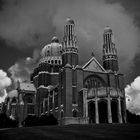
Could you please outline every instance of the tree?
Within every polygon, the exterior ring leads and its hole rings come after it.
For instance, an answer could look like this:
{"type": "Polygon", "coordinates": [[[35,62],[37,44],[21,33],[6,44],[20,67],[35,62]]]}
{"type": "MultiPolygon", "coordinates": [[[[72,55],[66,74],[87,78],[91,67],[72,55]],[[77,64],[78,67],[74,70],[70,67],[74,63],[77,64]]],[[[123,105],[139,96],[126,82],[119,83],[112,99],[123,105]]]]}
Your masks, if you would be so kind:
{"type": "Polygon", "coordinates": [[[39,117],[38,117],[34,115],[35,116],[28,115],[24,121],[23,122],[24,125],[22,126],[36,126],[41,125],[39,126],[46,125],[57,125],[58,124],[57,120],[54,116],[53,114],[48,114],[50,115],[45,114],[43,115],[42,115],[39,117]]]}
{"type": "Polygon", "coordinates": [[[0,113],[0,128],[5,128],[14,127],[18,127],[18,121],[10,119],[6,114],[2,113],[1,115],[0,113]]]}
{"type": "Polygon", "coordinates": [[[133,114],[127,110],[127,119],[128,123],[140,123],[140,116],[135,114],[133,114]]]}

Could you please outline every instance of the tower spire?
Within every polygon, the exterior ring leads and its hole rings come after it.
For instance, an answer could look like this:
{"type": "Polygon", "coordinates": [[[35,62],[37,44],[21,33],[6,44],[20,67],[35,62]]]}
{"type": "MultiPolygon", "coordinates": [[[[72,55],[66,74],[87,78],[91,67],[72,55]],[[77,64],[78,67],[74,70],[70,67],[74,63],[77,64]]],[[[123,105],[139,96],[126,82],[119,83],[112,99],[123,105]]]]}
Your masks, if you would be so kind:
{"type": "Polygon", "coordinates": [[[103,39],[103,67],[107,70],[112,70],[113,72],[117,72],[118,70],[118,63],[117,50],[115,46],[115,43],[113,33],[110,27],[108,26],[106,26],[105,30],[104,28],[103,39]]]}
{"type": "Polygon", "coordinates": [[[74,20],[69,17],[69,19],[68,17],[64,26],[64,35],[62,45],[63,50],[62,51],[62,65],[65,66],[68,62],[71,66],[75,66],[78,65],[78,47],[76,41],[77,43],[76,38],[76,36],[74,32],[74,29],[75,25],[74,20]]]}

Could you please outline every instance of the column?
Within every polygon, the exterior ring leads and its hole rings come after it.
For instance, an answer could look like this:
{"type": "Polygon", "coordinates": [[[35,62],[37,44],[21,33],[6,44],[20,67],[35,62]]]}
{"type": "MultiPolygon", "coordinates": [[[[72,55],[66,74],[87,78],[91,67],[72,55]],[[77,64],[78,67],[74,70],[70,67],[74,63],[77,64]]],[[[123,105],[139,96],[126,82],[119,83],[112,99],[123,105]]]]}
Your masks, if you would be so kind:
{"type": "Polygon", "coordinates": [[[112,118],[111,105],[110,96],[108,94],[108,123],[112,123],[112,118]]]}
{"type": "Polygon", "coordinates": [[[122,116],[121,111],[121,107],[120,96],[118,99],[118,115],[119,123],[122,123],[122,116]]]}
{"type": "MultiPolygon", "coordinates": [[[[126,105],[126,101],[124,97],[123,101],[124,99],[124,106],[123,104],[124,110],[124,116],[121,117],[124,117],[124,123],[127,123],[127,118],[126,105]]],[[[125,94],[125,93],[124,92],[124,94],[125,94]]],[[[122,120],[122,122],[123,122],[123,121],[122,120]]]]}
{"type": "Polygon", "coordinates": [[[53,115],[55,112],[55,100],[54,102],[55,91],[53,89],[53,115]]]}
{"type": "Polygon", "coordinates": [[[95,114],[96,120],[96,124],[99,124],[99,119],[98,106],[98,100],[96,96],[95,101],[95,114]]]}
{"type": "Polygon", "coordinates": [[[87,89],[83,89],[83,115],[84,117],[88,117],[88,110],[87,97],[87,89]]]}
{"type": "Polygon", "coordinates": [[[87,88],[85,93],[85,97],[86,105],[85,103],[86,106],[86,117],[88,117],[88,108],[87,95],[87,88]]]}
{"type": "Polygon", "coordinates": [[[45,99],[44,97],[43,104],[43,114],[45,114],[45,99]]]}
{"type": "Polygon", "coordinates": [[[34,114],[37,115],[37,106],[36,95],[34,97],[34,114]]]}
{"type": "Polygon", "coordinates": [[[22,127],[22,122],[24,119],[24,104],[20,103],[19,104],[19,121],[18,119],[19,123],[19,127],[22,127]]]}
{"type": "Polygon", "coordinates": [[[6,113],[9,117],[10,115],[10,102],[8,101],[7,106],[6,113]]]}
{"type": "Polygon", "coordinates": [[[98,92],[97,85],[97,81],[95,79],[95,120],[96,124],[99,124],[99,115],[98,102],[98,92]]]}
{"type": "Polygon", "coordinates": [[[50,111],[49,102],[50,91],[48,91],[48,115],[50,111]]]}

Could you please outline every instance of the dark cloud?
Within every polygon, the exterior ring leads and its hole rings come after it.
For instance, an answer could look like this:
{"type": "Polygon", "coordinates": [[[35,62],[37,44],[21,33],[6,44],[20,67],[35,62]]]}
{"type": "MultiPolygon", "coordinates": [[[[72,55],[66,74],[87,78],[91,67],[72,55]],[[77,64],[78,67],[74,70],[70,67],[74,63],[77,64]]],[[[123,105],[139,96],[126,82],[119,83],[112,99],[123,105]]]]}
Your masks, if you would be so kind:
{"type": "Polygon", "coordinates": [[[135,24],[137,24],[140,28],[140,21],[139,23],[140,17],[140,13],[139,9],[140,5],[140,1],[138,0],[106,0],[106,2],[113,3],[120,3],[125,9],[128,14],[134,17],[135,24]]]}
{"type": "Polygon", "coordinates": [[[18,60],[24,57],[27,57],[32,55],[32,50],[33,52],[32,48],[28,49],[30,48],[27,48],[23,50],[16,50],[18,49],[13,46],[10,46],[10,47],[6,45],[6,44],[4,40],[0,40],[0,66],[3,70],[7,71],[7,67],[8,68],[12,65],[18,60]]]}
{"type": "MultiPolygon", "coordinates": [[[[92,50],[97,58],[101,61],[102,51],[102,37],[104,26],[108,25],[112,28],[115,38],[116,42],[116,46],[118,50],[120,68],[125,74],[131,67],[131,72],[134,67],[134,59],[139,51],[139,47],[140,43],[139,38],[140,33],[137,25],[135,22],[135,17],[134,13],[130,14],[132,10],[128,10],[132,2],[127,0],[127,2],[119,0],[120,1],[114,0],[111,1],[107,0],[71,0],[73,1],[65,0],[28,0],[5,0],[0,13],[0,37],[6,41],[9,46],[13,46],[21,50],[36,49],[41,49],[45,44],[49,43],[53,35],[58,35],[61,41],[63,36],[63,30],[66,18],[70,16],[75,20],[76,26],[76,32],[78,40],[79,49],[80,55],[80,59],[83,63],[89,58],[92,50]]],[[[18,77],[22,74],[22,78],[28,78],[31,67],[30,65],[26,64],[26,58],[21,60],[17,60],[15,65],[13,65],[10,69],[15,70],[14,77],[18,77]]],[[[134,2],[132,6],[134,8],[134,2]]]]}
{"type": "Polygon", "coordinates": [[[20,49],[28,47],[37,47],[42,46],[51,35],[54,30],[55,30],[52,25],[52,16],[55,12],[56,10],[55,2],[53,5],[54,0],[39,0],[41,1],[35,0],[27,0],[29,1],[22,0],[18,1],[16,0],[6,0],[4,6],[3,4],[3,9],[0,13],[0,20],[1,18],[0,27],[0,34],[1,38],[5,39],[9,46],[14,46],[20,49]]]}

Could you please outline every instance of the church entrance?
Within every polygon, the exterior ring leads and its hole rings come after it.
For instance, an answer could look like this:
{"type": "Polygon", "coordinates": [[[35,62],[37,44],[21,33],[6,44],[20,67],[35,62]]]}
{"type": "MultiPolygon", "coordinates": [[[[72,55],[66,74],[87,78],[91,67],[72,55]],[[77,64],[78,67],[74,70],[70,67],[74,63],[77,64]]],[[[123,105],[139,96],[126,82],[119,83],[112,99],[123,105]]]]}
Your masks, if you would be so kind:
{"type": "Polygon", "coordinates": [[[95,102],[93,101],[89,101],[88,104],[88,112],[89,122],[90,124],[95,123],[95,102]]]}
{"type": "Polygon", "coordinates": [[[105,100],[101,100],[103,101],[99,101],[98,105],[99,113],[99,123],[108,123],[108,116],[107,103],[105,100]]]}
{"type": "Polygon", "coordinates": [[[111,105],[112,119],[113,124],[114,123],[118,123],[118,102],[114,100],[111,101],[111,105]]]}

